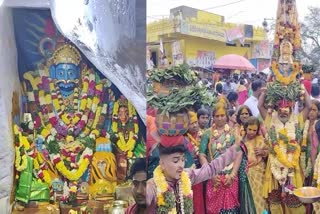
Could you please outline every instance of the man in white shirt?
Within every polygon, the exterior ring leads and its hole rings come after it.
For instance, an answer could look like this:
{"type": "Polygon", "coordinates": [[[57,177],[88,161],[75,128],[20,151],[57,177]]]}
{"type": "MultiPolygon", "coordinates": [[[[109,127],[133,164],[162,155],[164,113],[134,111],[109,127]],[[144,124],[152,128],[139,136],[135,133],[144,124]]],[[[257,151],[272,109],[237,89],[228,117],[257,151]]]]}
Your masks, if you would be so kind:
{"type": "Polygon", "coordinates": [[[253,92],[252,96],[249,97],[244,103],[244,105],[248,106],[251,111],[253,115],[253,116],[257,117],[261,114],[260,113],[258,109],[258,100],[261,93],[262,92],[261,89],[264,85],[264,84],[261,80],[257,79],[258,80],[253,81],[251,85],[252,90],[253,92]]]}

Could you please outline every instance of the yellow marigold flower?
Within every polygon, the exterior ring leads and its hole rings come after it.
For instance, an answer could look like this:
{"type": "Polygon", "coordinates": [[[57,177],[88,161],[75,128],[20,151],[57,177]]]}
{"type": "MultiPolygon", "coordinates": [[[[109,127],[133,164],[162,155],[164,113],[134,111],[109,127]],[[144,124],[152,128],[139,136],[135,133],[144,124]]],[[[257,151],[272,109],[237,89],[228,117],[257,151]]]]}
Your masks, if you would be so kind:
{"type": "Polygon", "coordinates": [[[88,83],[89,82],[85,81],[83,83],[83,91],[86,92],[88,91],[88,83]]]}
{"type": "Polygon", "coordinates": [[[66,114],[63,114],[62,116],[62,120],[65,124],[69,124],[70,122],[66,114]]]}
{"type": "Polygon", "coordinates": [[[73,125],[74,124],[78,123],[78,122],[80,119],[80,117],[74,117],[72,120],[73,125]]]}
{"type": "Polygon", "coordinates": [[[71,192],[76,192],[77,191],[77,187],[76,186],[72,186],[70,189],[71,192]]]}
{"type": "Polygon", "coordinates": [[[50,104],[51,102],[51,95],[49,94],[45,96],[45,100],[46,104],[50,104]]]}
{"type": "Polygon", "coordinates": [[[70,135],[69,135],[66,137],[67,143],[73,142],[74,141],[74,137],[70,135]]]}
{"type": "Polygon", "coordinates": [[[39,169],[39,167],[40,167],[38,162],[37,159],[33,159],[34,169],[39,169]]]}
{"type": "Polygon", "coordinates": [[[23,145],[26,150],[28,150],[30,147],[29,141],[28,141],[27,137],[23,136],[20,136],[19,139],[20,143],[23,145]]]}
{"type": "Polygon", "coordinates": [[[98,84],[97,86],[96,84],[96,89],[102,91],[103,85],[102,84],[98,84]]]}
{"type": "Polygon", "coordinates": [[[85,108],[87,104],[87,99],[82,99],[80,105],[80,110],[82,110],[82,112],[85,108]]]}
{"type": "Polygon", "coordinates": [[[53,101],[53,105],[55,108],[56,109],[60,109],[60,107],[58,99],[54,99],[53,101]]]}
{"type": "Polygon", "coordinates": [[[159,206],[165,205],[165,203],[163,195],[161,194],[162,195],[158,195],[158,201],[157,202],[158,206],[159,206]]]}
{"type": "Polygon", "coordinates": [[[94,97],[93,99],[93,103],[97,105],[98,103],[99,105],[99,101],[98,97],[94,97]]]}
{"type": "Polygon", "coordinates": [[[99,131],[95,129],[91,131],[91,134],[93,134],[97,136],[99,136],[99,131]]]}
{"type": "Polygon", "coordinates": [[[87,108],[91,109],[92,103],[92,99],[88,97],[87,100],[87,108]]]}

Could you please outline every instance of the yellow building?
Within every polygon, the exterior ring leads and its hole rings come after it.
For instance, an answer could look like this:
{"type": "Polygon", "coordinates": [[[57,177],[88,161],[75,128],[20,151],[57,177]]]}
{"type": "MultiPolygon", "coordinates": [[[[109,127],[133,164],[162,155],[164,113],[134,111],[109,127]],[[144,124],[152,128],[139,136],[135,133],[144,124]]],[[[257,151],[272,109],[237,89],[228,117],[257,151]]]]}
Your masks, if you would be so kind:
{"type": "Polygon", "coordinates": [[[215,60],[220,57],[227,54],[238,54],[252,60],[253,64],[258,67],[255,61],[262,61],[255,59],[260,58],[270,59],[270,50],[264,50],[265,53],[261,53],[261,48],[260,43],[264,42],[266,38],[266,34],[262,27],[254,27],[251,25],[247,25],[231,23],[225,23],[223,16],[184,6],[181,6],[170,10],[170,18],[164,19],[147,24],[147,42],[151,58],[157,67],[160,63],[160,44],[162,40],[164,52],[168,62],[174,64],[185,62],[193,66],[197,66],[205,68],[211,68],[215,60]]]}

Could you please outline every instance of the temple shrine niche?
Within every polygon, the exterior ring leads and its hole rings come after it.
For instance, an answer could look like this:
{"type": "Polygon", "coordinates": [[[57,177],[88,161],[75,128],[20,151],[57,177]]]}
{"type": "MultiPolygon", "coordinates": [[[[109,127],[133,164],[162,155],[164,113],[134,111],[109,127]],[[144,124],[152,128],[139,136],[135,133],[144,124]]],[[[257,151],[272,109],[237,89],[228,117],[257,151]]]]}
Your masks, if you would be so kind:
{"type": "Polygon", "coordinates": [[[90,208],[92,213],[100,213],[116,200],[123,200],[128,204],[132,203],[132,197],[128,193],[125,198],[119,198],[115,193],[128,190],[130,182],[126,181],[131,162],[136,158],[145,156],[145,127],[131,102],[121,94],[117,87],[100,73],[73,44],[61,35],[56,28],[51,18],[49,10],[36,10],[16,9],[14,12],[15,30],[19,56],[19,72],[23,97],[22,108],[23,118],[14,123],[15,169],[16,176],[15,197],[18,209],[22,209],[30,204],[37,202],[48,202],[57,204],[61,212],[67,212],[72,208],[82,213],[90,213],[85,209],[90,208]]]}

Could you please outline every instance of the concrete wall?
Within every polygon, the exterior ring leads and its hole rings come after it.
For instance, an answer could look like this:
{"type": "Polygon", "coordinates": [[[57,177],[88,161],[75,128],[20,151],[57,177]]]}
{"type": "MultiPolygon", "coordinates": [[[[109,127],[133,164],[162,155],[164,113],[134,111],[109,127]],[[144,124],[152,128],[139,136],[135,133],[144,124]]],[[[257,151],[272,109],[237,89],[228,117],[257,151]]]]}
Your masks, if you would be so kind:
{"type": "Polygon", "coordinates": [[[14,152],[12,134],[12,121],[11,117],[12,107],[12,96],[14,91],[19,92],[20,85],[18,77],[17,58],[16,48],[14,36],[12,16],[11,15],[11,9],[3,6],[0,9],[0,207],[1,213],[11,213],[10,198],[13,180],[14,152]]]}

